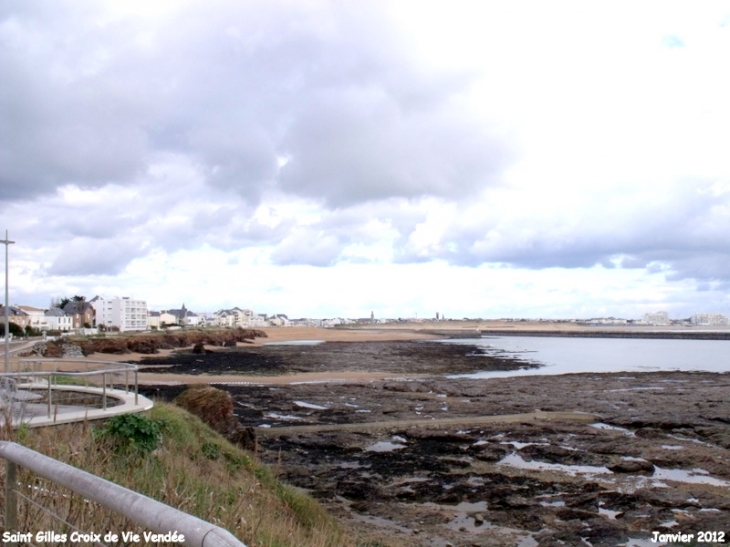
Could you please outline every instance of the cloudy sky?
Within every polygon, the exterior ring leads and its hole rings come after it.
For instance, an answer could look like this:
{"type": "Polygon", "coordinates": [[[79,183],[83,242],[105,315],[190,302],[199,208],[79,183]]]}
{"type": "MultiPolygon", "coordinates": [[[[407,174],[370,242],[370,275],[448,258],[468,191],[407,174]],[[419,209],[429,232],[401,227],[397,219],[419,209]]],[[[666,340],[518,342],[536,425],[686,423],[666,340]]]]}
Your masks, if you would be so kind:
{"type": "Polygon", "coordinates": [[[0,228],[10,230],[11,302],[47,307],[52,297],[78,294],[140,297],[154,310],[182,304],[201,312],[238,305],[258,312],[320,317],[433,317],[437,311],[449,317],[639,317],[647,311],[666,310],[674,319],[702,311],[730,312],[730,6],[725,2],[355,1],[5,0],[0,6],[0,228]]]}

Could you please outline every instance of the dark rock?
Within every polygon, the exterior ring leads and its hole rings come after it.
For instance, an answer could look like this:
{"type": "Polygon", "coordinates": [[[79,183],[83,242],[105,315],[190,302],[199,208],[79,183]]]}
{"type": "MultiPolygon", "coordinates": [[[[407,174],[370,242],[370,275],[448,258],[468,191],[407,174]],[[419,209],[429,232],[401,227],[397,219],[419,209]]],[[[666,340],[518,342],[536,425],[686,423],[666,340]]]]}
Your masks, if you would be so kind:
{"type": "Polygon", "coordinates": [[[598,511],[598,492],[588,492],[590,493],[581,494],[574,496],[564,497],[564,500],[567,507],[573,508],[577,508],[592,511],[598,511]]]}
{"type": "Polygon", "coordinates": [[[654,464],[646,460],[640,459],[621,459],[607,465],[608,469],[616,473],[631,473],[650,474],[654,472],[654,464]]]}
{"type": "Polygon", "coordinates": [[[588,526],[584,528],[583,534],[589,538],[589,544],[595,547],[613,547],[617,545],[624,544],[628,540],[628,536],[619,524],[599,518],[594,518],[587,521],[588,526]]]}
{"type": "Polygon", "coordinates": [[[646,438],[655,439],[664,437],[667,435],[662,431],[652,427],[644,427],[636,430],[635,435],[642,438],[646,438]]]}
{"type": "Polygon", "coordinates": [[[655,489],[651,490],[645,489],[640,490],[635,493],[638,501],[643,502],[647,505],[655,507],[681,508],[692,507],[696,507],[698,503],[688,501],[688,497],[686,493],[680,490],[664,489],[655,489]]]}
{"type": "Polygon", "coordinates": [[[510,496],[505,499],[504,505],[508,507],[517,508],[524,508],[534,506],[538,504],[534,500],[526,498],[522,496],[510,496]]]}
{"type": "Polygon", "coordinates": [[[592,465],[597,466],[604,465],[607,460],[605,457],[580,450],[571,450],[550,444],[550,445],[533,444],[522,448],[518,453],[524,457],[526,455],[530,459],[552,463],[557,463],[567,465],[592,465]]]}
{"type": "Polygon", "coordinates": [[[510,450],[502,446],[489,443],[483,445],[471,446],[468,451],[473,454],[474,458],[481,461],[494,462],[498,461],[504,458],[510,450]]]}
{"type": "Polygon", "coordinates": [[[597,440],[590,443],[588,447],[591,452],[609,455],[638,456],[642,451],[631,443],[631,442],[626,439],[610,439],[608,440],[597,440]]]}
{"type": "Polygon", "coordinates": [[[241,426],[239,427],[235,427],[227,436],[228,440],[240,446],[245,449],[252,451],[256,449],[256,434],[254,428],[241,426]]]}
{"type": "Polygon", "coordinates": [[[584,521],[593,518],[597,516],[597,511],[589,511],[580,509],[565,507],[563,508],[559,508],[556,512],[557,516],[561,519],[566,521],[570,521],[576,519],[580,521],[584,521]]]}

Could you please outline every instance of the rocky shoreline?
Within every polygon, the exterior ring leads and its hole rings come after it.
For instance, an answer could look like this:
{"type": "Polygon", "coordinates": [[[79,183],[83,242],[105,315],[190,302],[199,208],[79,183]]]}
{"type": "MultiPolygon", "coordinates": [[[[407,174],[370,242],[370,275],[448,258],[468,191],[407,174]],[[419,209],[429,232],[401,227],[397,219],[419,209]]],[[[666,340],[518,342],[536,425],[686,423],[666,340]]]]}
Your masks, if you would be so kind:
{"type": "MultiPolygon", "coordinates": [[[[707,531],[730,533],[730,374],[672,372],[530,376],[477,380],[445,377],[445,372],[472,372],[476,358],[480,368],[527,365],[474,354],[474,347],[433,342],[362,342],[309,346],[268,346],[230,350],[202,355],[170,355],[170,372],[211,372],[224,366],[230,372],[272,374],[299,371],[379,370],[394,373],[394,379],[354,383],[329,382],[288,385],[218,385],[232,394],[236,416],[242,425],[258,428],[258,457],[274,466],[285,480],[313,493],[342,521],[382,539],[383,545],[468,546],[657,545],[651,533],[695,533],[707,531]],[[569,419],[575,411],[599,416],[597,423],[569,419]],[[543,420],[547,412],[565,413],[566,419],[543,420]],[[479,417],[512,416],[496,422],[479,417]],[[417,374],[418,378],[397,379],[402,373],[417,374]]],[[[185,386],[151,386],[144,393],[171,399],[185,386]]]]}

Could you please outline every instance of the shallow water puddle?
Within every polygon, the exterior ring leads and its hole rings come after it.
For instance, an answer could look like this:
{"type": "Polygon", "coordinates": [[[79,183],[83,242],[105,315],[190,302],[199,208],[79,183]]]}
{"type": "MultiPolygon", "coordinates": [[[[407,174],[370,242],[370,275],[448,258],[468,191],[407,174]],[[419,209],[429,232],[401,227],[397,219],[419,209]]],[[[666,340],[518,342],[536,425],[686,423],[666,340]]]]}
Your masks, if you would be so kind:
{"type": "Polygon", "coordinates": [[[513,453],[500,460],[496,465],[504,465],[521,469],[541,471],[555,471],[564,473],[573,476],[580,474],[605,474],[614,475],[608,468],[601,466],[585,466],[557,464],[535,461],[525,461],[520,455],[513,453]]]}
{"type": "Polygon", "coordinates": [[[652,479],[665,480],[677,482],[703,484],[726,487],[730,486],[730,482],[710,476],[706,470],[696,468],[688,471],[681,469],[667,469],[656,467],[654,473],[651,477],[652,479]]]}
{"type": "Polygon", "coordinates": [[[541,500],[543,501],[539,501],[539,505],[545,507],[563,507],[565,506],[565,502],[561,500],[551,500],[553,501],[545,500],[541,500]]]}
{"type": "Polygon", "coordinates": [[[322,344],[325,340],[292,340],[290,341],[283,341],[263,343],[262,346],[310,346],[322,344]]]}
{"type": "Polygon", "coordinates": [[[622,511],[615,511],[603,508],[602,506],[603,502],[602,501],[599,505],[598,511],[599,515],[606,517],[610,520],[615,520],[618,515],[622,514],[622,511]]]}
{"type": "Polygon", "coordinates": [[[398,444],[393,442],[387,441],[381,441],[373,444],[365,448],[364,451],[373,452],[391,452],[396,450],[400,450],[406,447],[402,444],[398,444]]]}
{"type": "Polygon", "coordinates": [[[290,415],[286,415],[275,413],[267,413],[264,417],[268,418],[285,421],[302,421],[303,418],[296,416],[290,415]]]}
{"type": "Polygon", "coordinates": [[[293,401],[293,403],[297,406],[301,408],[304,408],[316,410],[326,410],[330,408],[329,407],[300,401],[293,401]]]}
{"type": "Polygon", "coordinates": [[[498,444],[503,445],[512,445],[515,449],[519,450],[525,447],[533,445],[546,446],[550,444],[549,442],[529,442],[507,441],[503,441],[498,444]]]}
{"type": "Polygon", "coordinates": [[[714,448],[716,447],[713,444],[706,442],[700,440],[695,438],[678,435],[670,434],[669,437],[677,440],[691,442],[699,445],[714,448]]]}
{"type": "Polygon", "coordinates": [[[611,430],[620,432],[627,436],[634,436],[634,432],[631,431],[625,428],[620,427],[611,425],[605,423],[597,422],[589,425],[591,427],[603,430],[611,430]]]}
{"type": "Polygon", "coordinates": [[[356,513],[352,513],[352,518],[357,521],[375,525],[381,527],[393,528],[406,533],[411,533],[411,529],[399,525],[393,520],[380,517],[356,513]]]}
{"type": "Polygon", "coordinates": [[[339,467],[345,469],[353,469],[368,468],[371,466],[360,464],[362,463],[356,462],[346,462],[339,463],[339,467]]]}
{"type": "Polygon", "coordinates": [[[625,547],[656,547],[661,544],[654,542],[649,539],[631,538],[630,537],[629,541],[625,545],[625,547]]]}
{"type": "Polygon", "coordinates": [[[480,524],[476,524],[474,517],[475,513],[485,513],[487,510],[487,501],[480,502],[462,502],[456,505],[439,504],[431,502],[421,504],[425,507],[431,507],[454,512],[455,516],[445,524],[447,528],[458,531],[480,532],[488,529],[493,530],[501,527],[490,525],[485,519],[480,524]]]}
{"type": "Polygon", "coordinates": [[[518,547],[537,547],[538,543],[531,535],[525,535],[525,531],[503,526],[495,525],[486,520],[482,520],[478,525],[475,519],[477,513],[486,513],[487,509],[487,502],[462,502],[456,505],[448,505],[429,502],[421,504],[426,507],[434,507],[443,510],[452,511],[458,513],[444,525],[451,530],[476,534],[487,532],[491,534],[500,534],[504,535],[505,539],[511,538],[513,542],[516,538],[518,547]]]}

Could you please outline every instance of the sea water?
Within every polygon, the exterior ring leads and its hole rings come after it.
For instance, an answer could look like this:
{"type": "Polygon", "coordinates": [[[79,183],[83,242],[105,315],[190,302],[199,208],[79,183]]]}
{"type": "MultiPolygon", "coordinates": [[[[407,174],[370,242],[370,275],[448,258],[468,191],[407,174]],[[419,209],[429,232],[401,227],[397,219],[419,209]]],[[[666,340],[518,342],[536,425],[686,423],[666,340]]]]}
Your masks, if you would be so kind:
{"type": "Polygon", "coordinates": [[[449,340],[444,342],[449,343],[480,346],[488,356],[517,359],[539,365],[539,368],[527,368],[509,371],[479,371],[479,354],[474,355],[474,373],[455,375],[451,377],[487,378],[532,375],[548,375],[574,373],[648,372],[663,371],[695,371],[730,372],[730,340],[654,339],[618,338],[537,337],[529,336],[486,336],[480,339],[449,340]]]}

